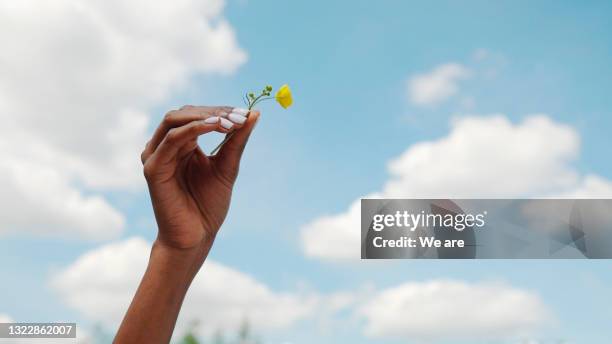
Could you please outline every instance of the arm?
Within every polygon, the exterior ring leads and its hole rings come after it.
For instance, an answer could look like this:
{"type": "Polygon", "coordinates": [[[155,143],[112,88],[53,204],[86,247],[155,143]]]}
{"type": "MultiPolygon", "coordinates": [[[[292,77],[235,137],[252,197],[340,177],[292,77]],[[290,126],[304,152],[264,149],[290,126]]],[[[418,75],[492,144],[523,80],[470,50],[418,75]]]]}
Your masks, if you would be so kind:
{"type": "Polygon", "coordinates": [[[180,308],[190,284],[205,260],[229,208],[232,189],[238,173],[239,163],[243,150],[259,116],[258,112],[251,112],[247,120],[246,111],[229,107],[196,107],[188,106],[168,113],[153,135],[142,154],[144,169],[158,227],[158,235],[153,245],[148,266],[136,293],[114,340],[114,344],[133,343],[169,343],[180,308]],[[196,143],[200,135],[213,131],[227,133],[236,132],[216,156],[206,156],[196,143]]]}

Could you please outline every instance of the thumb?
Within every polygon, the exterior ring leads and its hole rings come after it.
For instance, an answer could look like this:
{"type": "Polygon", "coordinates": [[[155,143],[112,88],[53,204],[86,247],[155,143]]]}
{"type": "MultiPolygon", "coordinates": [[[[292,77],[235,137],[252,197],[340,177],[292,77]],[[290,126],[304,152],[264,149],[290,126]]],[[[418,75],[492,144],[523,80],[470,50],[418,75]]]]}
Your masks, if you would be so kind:
{"type": "Polygon", "coordinates": [[[219,160],[218,162],[220,170],[232,177],[232,181],[236,177],[243,152],[250,136],[260,116],[260,112],[255,110],[251,110],[248,115],[248,117],[242,128],[236,130],[229,140],[224,144],[217,155],[219,160]]]}

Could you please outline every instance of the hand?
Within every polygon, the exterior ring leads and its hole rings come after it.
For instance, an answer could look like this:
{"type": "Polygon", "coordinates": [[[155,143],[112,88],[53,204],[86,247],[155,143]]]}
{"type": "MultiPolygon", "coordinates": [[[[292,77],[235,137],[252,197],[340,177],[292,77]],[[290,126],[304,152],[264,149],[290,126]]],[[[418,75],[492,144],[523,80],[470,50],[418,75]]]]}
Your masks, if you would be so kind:
{"type": "Polygon", "coordinates": [[[245,110],[228,107],[186,106],[178,110],[171,111],[166,115],[141,155],[145,174],[159,230],[157,244],[170,248],[185,249],[209,248],[225,218],[229,207],[233,185],[237,177],[241,155],[259,116],[259,112],[251,111],[247,119],[245,110]],[[236,132],[215,156],[207,156],[197,144],[197,138],[201,135],[213,131],[224,133],[236,132]]]}
{"type": "Polygon", "coordinates": [[[227,214],[233,186],[237,176],[241,155],[259,116],[259,112],[252,112],[246,117],[247,111],[228,107],[204,107],[186,106],[178,110],[169,112],[157,129],[141,155],[147,181],[158,226],[158,237],[153,246],[147,269],[114,340],[114,344],[135,343],[169,343],[180,308],[191,281],[204,261],[217,233],[227,214]],[[227,141],[217,155],[209,157],[198,147],[197,138],[201,135],[212,131],[227,133],[235,131],[234,135],[227,141]]]}

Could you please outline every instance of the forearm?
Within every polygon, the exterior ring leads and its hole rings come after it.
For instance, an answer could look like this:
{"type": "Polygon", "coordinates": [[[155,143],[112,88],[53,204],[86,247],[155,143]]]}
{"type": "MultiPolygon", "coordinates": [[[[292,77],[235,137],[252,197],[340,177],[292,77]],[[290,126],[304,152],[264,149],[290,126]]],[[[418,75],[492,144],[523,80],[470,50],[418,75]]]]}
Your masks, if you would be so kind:
{"type": "Polygon", "coordinates": [[[213,241],[195,249],[179,250],[167,247],[156,241],[152,249],[148,266],[136,293],[119,329],[114,342],[115,344],[134,343],[169,343],[182,303],[189,286],[205,259],[213,241]]]}

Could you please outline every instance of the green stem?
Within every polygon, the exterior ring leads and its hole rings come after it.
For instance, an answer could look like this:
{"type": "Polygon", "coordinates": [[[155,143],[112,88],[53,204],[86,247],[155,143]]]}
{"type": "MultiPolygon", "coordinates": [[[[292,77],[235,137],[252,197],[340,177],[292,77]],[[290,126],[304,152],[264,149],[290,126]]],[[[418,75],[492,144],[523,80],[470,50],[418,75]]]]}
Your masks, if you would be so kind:
{"type": "MultiPolygon", "coordinates": [[[[220,144],[215,147],[211,152],[210,155],[215,155],[227,141],[229,141],[234,134],[236,132],[234,131],[225,136],[225,137],[220,144]]],[[[264,98],[263,99],[264,95],[263,93],[257,97],[252,100],[254,101],[250,101],[249,105],[248,106],[249,113],[247,113],[247,119],[250,112],[255,105],[260,101],[272,99],[273,97],[264,98]]]]}

